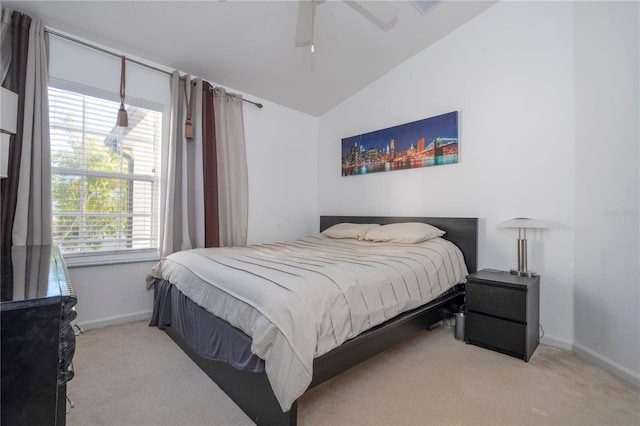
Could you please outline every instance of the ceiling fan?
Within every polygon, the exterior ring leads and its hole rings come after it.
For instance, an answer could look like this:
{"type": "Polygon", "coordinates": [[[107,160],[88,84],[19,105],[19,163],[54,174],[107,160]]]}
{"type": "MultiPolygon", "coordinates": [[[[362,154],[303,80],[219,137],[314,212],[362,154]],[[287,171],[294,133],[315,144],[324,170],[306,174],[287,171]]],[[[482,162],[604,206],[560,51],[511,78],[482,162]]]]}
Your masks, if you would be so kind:
{"type": "MultiPolygon", "coordinates": [[[[345,0],[343,1],[356,10],[373,23],[387,32],[397,21],[398,8],[389,1],[345,0]]],[[[314,36],[315,10],[316,6],[324,1],[322,0],[299,0],[297,27],[295,41],[295,46],[307,46],[311,45],[311,51],[314,52],[314,46],[313,42],[314,36]]]]}

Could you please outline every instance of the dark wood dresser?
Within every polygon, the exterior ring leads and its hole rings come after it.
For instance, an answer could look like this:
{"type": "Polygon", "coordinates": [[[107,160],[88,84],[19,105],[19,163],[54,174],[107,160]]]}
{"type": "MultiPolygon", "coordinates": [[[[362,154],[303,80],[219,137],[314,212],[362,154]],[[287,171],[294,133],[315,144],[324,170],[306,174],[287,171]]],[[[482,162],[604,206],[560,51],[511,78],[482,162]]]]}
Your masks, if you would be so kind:
{"type": "Polygon", "coordinates": [[[1,250],[0,267],[1,284],[0,288],[1,368],[1,410],[0,419],[2,425],[64,425],[66,420],[66,383],[74,376],[71,362],[75,348],[75,336],[70,322],[77,316],[74,307],[77,302],[63,258],[56,246],[14,246],[1,250]]]}
{"type": "Polygon", "coordinates": [[[466,308],[465,337],[467,342],[513,356],[528,362],[539,343],[539,289],[540,277],[520,277],[509,272],[485,269],[471,274],[467,277],[466,290],[466,308]]]}

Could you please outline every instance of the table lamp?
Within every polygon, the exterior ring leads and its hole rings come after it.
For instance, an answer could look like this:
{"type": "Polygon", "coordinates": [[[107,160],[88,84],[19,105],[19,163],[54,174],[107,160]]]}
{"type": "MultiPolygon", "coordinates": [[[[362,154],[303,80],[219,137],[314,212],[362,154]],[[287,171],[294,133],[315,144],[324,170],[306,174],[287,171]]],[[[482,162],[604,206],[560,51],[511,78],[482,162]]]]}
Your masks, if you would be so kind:
{"type": "Polygon", "coordinates": [[[528,218],[515,218],[503,222],[497,225],[498,228],[517,228],[519,231],[519,236],[517,241],[518,251],[518,270],[511,270],[512,274],[525,277],[534,277],[538,274],[527,270],[527,250],[526,229],[538,229],[549,228],[549,226],[539,221],[528,218]]]}

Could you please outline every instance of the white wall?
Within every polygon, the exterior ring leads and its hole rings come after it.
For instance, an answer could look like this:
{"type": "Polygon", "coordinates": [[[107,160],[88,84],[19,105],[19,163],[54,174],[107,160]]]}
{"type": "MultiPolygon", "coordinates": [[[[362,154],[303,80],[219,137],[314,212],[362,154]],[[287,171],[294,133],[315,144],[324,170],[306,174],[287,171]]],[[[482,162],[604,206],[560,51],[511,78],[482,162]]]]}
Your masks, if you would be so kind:
{"type": "Polygon", "coordinates": [[[516,268],[516,232],[495,228],[500,221],[519,216],[531,217],[549,223],[551,231],[529,233],[529,269],[541,273],[541,322],[548,338],[569,348],[573,338],[574,214],[575,132],[573,72],[573,4],[566,2],[503,2],[494,6],[436,44],[407,61],[321,118],[319,128],[319,210],[321,214],[361,214],[382,215],[467,216],[480,218],[479,266],[505,269],[516,268]],[[460,164],[355,176],[341,177],[340,148],[342,138],[448,112],[459,110],[460,164]]]}
{"type": "Polygon", "coordinates": [[[69,268],[70,279],[78,298],[76,309],[78,316],[76,322],[84,329],[89,329],[150,318],[152,310],[153,292],[145,289],[145,278],[146,274],[155,262],[137,262],[113,265],[91,266],[69,268]]]}
{"type": "MultiPolygon", "coordinates": [[[[245,102],[244,115],[249,175],[249,212],[248,243],[256,243],[289,239],[308,234],[317,228],[317,183],[316,152],[317,118],[267,102],[263,102],[263,110],[245,102]]],[[[154,262],[70,268],[70,276],[78,297],[78,323],[85,328],[89,328],[138,319],[150,315],[152,307],[152,292],[145,288],[145,275],[154,262]]],[[[95,87],[112,92],[116,100],[119,88],[120,62],[117,58],[51,35],[50,42],[50,77],[95,87]]],[[[150,100],[165,105],[165,117],[169,117],[169,76],[134,64],[127,63],[127,96],[150,100]]],[[[246,98],[255,99],[248,93],[246,98]]],[[[162,65],[152,64],[164,69],[162,65]]]]}
{"type": "Polygon", "coordinates": [[[614,362],[628,380],[640,387],[640,317],[638,306],[640,299],[640,203],[639,199],[640,83],[640,8],[638,2],[577,2],[575,32],[576,46],[576,179],[575,302],[575,344],[576,352],[605,367],[614,362]]]}
{"type": "Polygon", "coordinates": [[[249,206],[248,243],[253,244],[289,240],[318,231],[319,220],[317,213],[317,118],[268,102],[264,102],[264,109],[245,107],[244,111],[250,193],[249,206]]]}

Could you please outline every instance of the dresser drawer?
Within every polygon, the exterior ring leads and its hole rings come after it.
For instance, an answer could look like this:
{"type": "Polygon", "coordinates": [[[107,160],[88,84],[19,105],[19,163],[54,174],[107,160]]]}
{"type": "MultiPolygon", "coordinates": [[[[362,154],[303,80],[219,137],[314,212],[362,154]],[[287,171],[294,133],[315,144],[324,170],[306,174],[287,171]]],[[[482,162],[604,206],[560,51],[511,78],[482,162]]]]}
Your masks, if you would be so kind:
{"type": "Polygon", "coordinates": [[[489,285],[485,283],[477,283],[473,281],[469,281],[466,285],[466,298],[467,310],[499,317],[523,323],[527,322],[527,292],[522,290],[495,285],[489,285]]]}
{"type": "Polygon", "coordinates": [[[522,324],[470,312],[469,311],[465,323],[466,327],[465,331],[466,339],[469,343],[487,347],[491,349],[527,360],[528,357],[526,349],[526,326],[522,324]]]}

